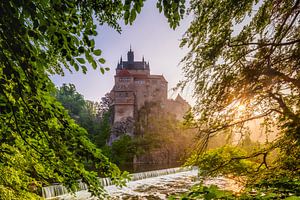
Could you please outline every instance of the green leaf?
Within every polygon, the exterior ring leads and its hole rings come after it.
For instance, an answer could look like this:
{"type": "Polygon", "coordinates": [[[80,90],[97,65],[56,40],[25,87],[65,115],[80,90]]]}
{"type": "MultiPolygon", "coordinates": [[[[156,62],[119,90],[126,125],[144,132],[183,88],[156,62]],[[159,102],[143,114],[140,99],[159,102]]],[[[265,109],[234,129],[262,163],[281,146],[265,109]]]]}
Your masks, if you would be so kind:
{"type": "Polygon", "coordinates": [[[102,51],[99,49],[93,51],[94,55],[99,56],[101,55],[102,51]]]}
{"type": "Polygon", "coordinates": [[[95,45],[95,40],[93,39],[89,41],[91,42],[90,43],[91,47],[94,47],[95,45]]]}
{"type": "Polygon", "coordinates": [[[84,74],[86,74],[87,70],[87,67],[84,65],[81,66],[81,67],[84,74]]]}
{"type": "Polygon", "coordinates": [[[97,68],[97,64],[96,61],[93,60],[92,62],[92,66],[95,70],[97,68]]]}
{"type": "Polygon", "coordinates": [[[98,61],[102,64],[106,63],[105,62],[105,59],[104,58],[100,58],[98,61]]]}
{"type": "Polygon", "coordinates": [[[80,46],[78,49],[79,53],[84,53],[85,50],[83,46],[80,46]]]}
{"type": "Polygon", "coordinates": [[[88,51],[85,51],[85,56],[89,63],[92,63],[94,59],[93,60],[93,56],[90,55],[88,51]]]}
{"type": "Polygon", "coordinates": [[[125,25],[128,24],[129,14],[130,14],[129,11],[126,11],[124,15],[125,23],[125,25]]]}
{"type": "Polygon", "coordinates": [[[76,58],[77,61],[81,64],[85,64],[85,59],[83,58],[76,58]]]}
{"type": "Polygon", "coordinates": [[[73,65],[76,71],[80,70],[79,69],[79,65],[77,63],[73,63],[75,64],[73,65]]]}
{"type": "Polygon", "coordinates": [[[130,18],[130,24],[132,24],[132,23],[136,18],[136,12],[134,9],[131,13],[130,18]]]}
{"type": "Polygon", "coordinates": [[[104,68],[102,67],[100,67],[100,70],[103,75],[105,72],[104,68]]]}

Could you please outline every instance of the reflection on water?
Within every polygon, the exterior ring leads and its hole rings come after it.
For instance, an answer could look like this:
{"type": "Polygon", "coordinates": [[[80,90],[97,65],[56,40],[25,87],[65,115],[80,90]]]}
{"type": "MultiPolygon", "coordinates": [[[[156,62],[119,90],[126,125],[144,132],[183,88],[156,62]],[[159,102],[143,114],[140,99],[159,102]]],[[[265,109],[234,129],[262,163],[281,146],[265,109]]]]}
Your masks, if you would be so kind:
{"type": "Polygon", "coordinates": [[[171,168],[180,167],[181,165],[178,161],[177,163],[173,163],[157,164],[136,164],[130,163],[124,164],[118,167],[121,169],[121,170],[130,172],[131,173],[136,173],[150,171],[163,169],[167,169],[171,168]]]}

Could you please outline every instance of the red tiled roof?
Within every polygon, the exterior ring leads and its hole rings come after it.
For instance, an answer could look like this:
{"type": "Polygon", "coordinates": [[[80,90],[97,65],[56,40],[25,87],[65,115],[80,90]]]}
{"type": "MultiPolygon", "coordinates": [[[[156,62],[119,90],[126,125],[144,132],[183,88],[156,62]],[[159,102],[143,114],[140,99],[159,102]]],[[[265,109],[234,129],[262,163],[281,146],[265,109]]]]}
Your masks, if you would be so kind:
{"type": "Polygon", "coordinates": [[[128,70],[124,69],[123,69],[117,73],[116,76],[122,77],[126,77],[131,76],[130,72],[128,70]]]}

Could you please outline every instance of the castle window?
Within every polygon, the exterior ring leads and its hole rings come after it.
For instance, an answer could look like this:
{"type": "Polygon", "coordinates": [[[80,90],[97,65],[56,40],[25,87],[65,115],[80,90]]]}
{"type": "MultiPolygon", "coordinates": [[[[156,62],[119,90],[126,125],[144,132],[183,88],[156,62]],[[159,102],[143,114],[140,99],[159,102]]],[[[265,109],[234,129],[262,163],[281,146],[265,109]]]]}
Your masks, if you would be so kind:
{"type": "Polygon", "coordinates": [[[135,82],[136,84],[140,84],[141,85],[145,83],[145,81],[143,80],[136,80],[135,82]]]}
{"type": "Polygon", "coordinates": [[[120,80],[118,81],[123,82],[128,82],[132,79],[129,77],[123,77],[118,79],[120,80]]]}
{"type": "Polygon", "coordinates": [[[128,93],[126,92],[127,93],[123,92],[119,92],[118,95],[118,97],[128,97],[128,93]]]}

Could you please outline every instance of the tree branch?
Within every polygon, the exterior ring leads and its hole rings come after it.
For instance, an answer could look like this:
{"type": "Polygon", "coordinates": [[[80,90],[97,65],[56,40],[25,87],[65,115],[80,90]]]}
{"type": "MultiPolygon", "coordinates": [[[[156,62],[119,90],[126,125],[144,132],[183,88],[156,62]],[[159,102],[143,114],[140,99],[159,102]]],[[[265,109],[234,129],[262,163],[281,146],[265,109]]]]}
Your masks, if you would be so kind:
{"type": "Polygon", "coordinates": [[[214,130],[209,131],[205,130],[200,131],[202,130],[199,131],[204,132],[205,132],[209,134],[211,134],[215,133],[224,129],[226,129],[233,126],[243,123],[253,120],[261,118],[266,116],[272,113],[273,111],[274,110],[269,110],[269,111],[263,114],[256,116],[252,117],[242,120],[229,124],[223,125],[223,126],[218,128],[214,130]]]}
{"type": "Polygon", "coordinates": [[[280,46],[291,45],[296,43],[300,43],[300,39],[296,39],[298,40],[288,41],[290,42],[278,43],[267,43],[251,42],[247,43],[235,44],[228,44],[229,47],[236,47],[243,46],[256,45],[261,47],[270,46],[280,46]]]}
{"type": "Polygon", "coordinates": [[[268,76],[276,76],[283,80],[287,82],[289,82],[295,85],[296,87],[300,89],[300,81],[299,79],[295,79],[290,77],[285,74],[270,67],[267,69],[268,70],[262,73],[268,76]]]}
{"type": "Polygon", "coordinates": [[[278,97],[274,94],[270,92],[269,94],[270,96],[271,97],[278,102],[279,105],[283,111],[283,114],[286,116],[290,116],[293,120],[296,117],[294,113],[288,108],[281,96],[278,96],[278,97]]]}
{"type": "Polygon", "coordinates": [[[211,170],[209,170],[209,173],[215,172],[216,171],[222,168],[223,168],[231,163],[232,161],[237,160],[243,160],[251,158],[257,157],[261,155],[264,155],[264,159],[260,166],[258,167],[258,171],[260,167],[264,164],[266,165],[265,160],[265,155],[267,155],[267,154],[272,148],[269,149],[266,149],[262,151],[258,152],[256,152],[248,156],[233,157],[231,158],[227,161],[220,165],[216,167],[211,170]]]}
{"type": "Polygon", "coordinates": [[[30,147],[43,156],[44,156],[44,154],[38,150],[35,146],[29,143],[23,135],[21,130],[20,129],[18,122],[18,119],[16,115],[15,108],[14,110],[13,106],[9,100],[9,99],[2,88],[1,88],[3,95],[7,100],[9,106],[12,112],[12,117],[13,115],[15,125],[16,127],[16,131],[25,143],[30,147]]]}

